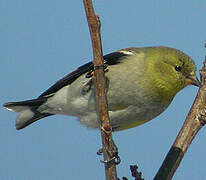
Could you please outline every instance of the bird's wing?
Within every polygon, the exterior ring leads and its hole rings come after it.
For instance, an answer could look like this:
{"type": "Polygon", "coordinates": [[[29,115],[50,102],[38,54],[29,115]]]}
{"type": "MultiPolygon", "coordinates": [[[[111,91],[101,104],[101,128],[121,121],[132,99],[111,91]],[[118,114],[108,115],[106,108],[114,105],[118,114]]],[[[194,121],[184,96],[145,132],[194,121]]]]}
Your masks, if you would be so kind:
{"type": "Polygon", "coordinates": [[[39,96],[40,97],[47,96],[56,92],[60,89],[70,84],[80,76],[85,73],[88,72],[93,69],[93,63],[91,62],[88,63],[80,67],[74,71],[64,77],[58,81],[48,89],[39,96]]]}
{"type": "MultiPolygon", "coordinates": [[[[94,67],[93,62],[88,62],[90,63],[85,64],[82,66],[81,66],[74,71],[64,77],[58,81],[48,89],[39,96],[40,97],[42,97],[50,95],[56,92],[62,88],[70,84],[83,74],[94,70],[94,67]]],[[[114,65],[119,63],[124,59],[123,57],[131,55],[132,54],[128,53],[129,51],[120,50],[103,56],[105,63],[105,64],[110,65],[114,65]]]]}

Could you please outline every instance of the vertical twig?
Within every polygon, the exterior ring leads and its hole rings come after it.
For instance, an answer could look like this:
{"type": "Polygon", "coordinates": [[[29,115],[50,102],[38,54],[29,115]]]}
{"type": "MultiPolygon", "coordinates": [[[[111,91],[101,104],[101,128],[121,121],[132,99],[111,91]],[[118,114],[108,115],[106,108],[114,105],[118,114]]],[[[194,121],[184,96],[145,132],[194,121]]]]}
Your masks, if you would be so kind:
{"type": "Polygon", "coordinates": [[[156,175],[154,179],[155,180],[168,180],[172,179],[173,176],[186,152],[192,141],[196,135],[206,122],[206,59],[205,57],[204,65],[201,71],[200,72],[202,82],[202,86],[199,90],[198,94],[188,115],[183,126],[178,135],[175,141],[167,155],[162,165],[156,175]]]}
{"type": "Polygon", "coordinates": [[[103,59],[102,48],[100,30],[100,25],[101,27],[100,21],[97,15],[95,15],[94,9],[92,4],[92,0],[84,0],[84,4],[88,22],[89,27],[92,41],[94,58],[94,72],[95,76],[94,76],[96,88],[97,100],[97,104],[99,116],[101,123],[101,124],[102,146],[104,155],[105,167],[106,179],[109,180],[116,180],[117,178],[116,167],[115,160],[110,161],[113,155],[113,150],[112,129],[110,123],[108,111],[107,99],[106,94],[106,83],[104,73],[104,61],[103,59]]]}

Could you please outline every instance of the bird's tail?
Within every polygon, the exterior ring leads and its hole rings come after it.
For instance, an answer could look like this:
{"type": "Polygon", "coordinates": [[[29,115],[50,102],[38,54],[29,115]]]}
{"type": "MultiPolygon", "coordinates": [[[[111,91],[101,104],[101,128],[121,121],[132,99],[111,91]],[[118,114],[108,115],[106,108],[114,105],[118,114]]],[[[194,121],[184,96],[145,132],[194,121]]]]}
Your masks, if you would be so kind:
{"type": "Polygon", "coordinates": [[[11,111],[18,112],[19,112],[19,114],[16,120],[16,129],[19,130],[40,119],[49,116],[53,114],[46,113],[42,113],[37,110],[39,106],[41,106],[45,101],[46,103],[47,97],[43,97],[39,98],[25,101],[15,102],[9,102],[2,105],[7,109],[11,111]]]}

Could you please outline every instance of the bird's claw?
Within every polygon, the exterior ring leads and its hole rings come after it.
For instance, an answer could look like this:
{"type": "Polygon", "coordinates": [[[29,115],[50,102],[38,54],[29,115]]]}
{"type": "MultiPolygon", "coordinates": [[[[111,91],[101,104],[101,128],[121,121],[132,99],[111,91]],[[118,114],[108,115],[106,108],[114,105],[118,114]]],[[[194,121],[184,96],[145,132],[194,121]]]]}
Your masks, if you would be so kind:
{"type": "MultiPolygon", "coordinates": [[[[84,95],[88,93],[90,91],[93,84],[93,79],[89,79],[89,80],[84,86],[82,89],[82,94],[84,95]]],[[[92,78],[94,75],[94,70],[90,70],[85,76],[85,78],[92,78]]],[[[104,62],[104,65],[102,67],[104,68],[104,72],[107,72],[108,71],[107,67],[109,66],[104,62]]],[[[98,67],[100,67],[99,65],[98,67]]]]}
{"type": "Polygon", "coordinates": [[[82,90],[81,94],[82,92],[82,95],[85,95],[90,91],[93,84],[93,80],[92,79],[88,79],[90,80],[83,86],[82,90]]]}
{"type": "MultiPolygon", "coordinates": [[[[104,72],[108,72],[108,68],[107,68],[108,66],[105,61],[103,65],[104,66],[95,66],[95,69],[98,69],[103,68],[104,72]]],[[[94,76],[94,69],[91,70],[87,73],[85,77],[88,78],[90,78],[94,76]]]]}
{"type": "MultiPolygon", "coordinates": [[[[101,163],[109,163],[113,162],[117,165],[120,164],[121,160],[120,155],[119,157],[118,152],[115,152],[112,158],[108,160],[100,160],[101,163]]],[[[103,149],[102,148],[97,151],[97,155],[103,155],[103,149]]]]}
{"type": "Polygon", "coordinates": [[[120,164],[121,160],[120,155],[119,157],[118,153],[111,158],[112,159],[106,160],[100,160],[101,163],[107,163],[108,164],[113,162],[117,165],[120,164]]]}
{"type": "Polygon", "coordinates": [[[103,155],[103,149],[102,148],[97,151],[97,155],[103,155]]]}

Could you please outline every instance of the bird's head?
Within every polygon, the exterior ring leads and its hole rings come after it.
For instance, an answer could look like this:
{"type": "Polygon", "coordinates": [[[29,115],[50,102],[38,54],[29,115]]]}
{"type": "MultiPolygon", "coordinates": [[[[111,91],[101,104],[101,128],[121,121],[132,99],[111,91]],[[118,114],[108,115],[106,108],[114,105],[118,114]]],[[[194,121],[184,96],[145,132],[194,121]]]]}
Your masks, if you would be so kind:
{"type": "Polygon", "coordinates": [[[196,67],[194,62],[189,56],[182,52],[176,49],[165,47],[157,47],[153,48],[148,48],[147,57],[146,57],[148,65],[148,67],[147,71],[151,76],[151,78],[153,78],[154,85],[156,88],[157,93],[162,93],[163,96],[171,96],[172,99],[175,95],[175,94],[188,85],[194,85],[200,87],[201,85],[196,75],[196,67]],[[152,72],[154,73],[149,73],[152,72]]]}

